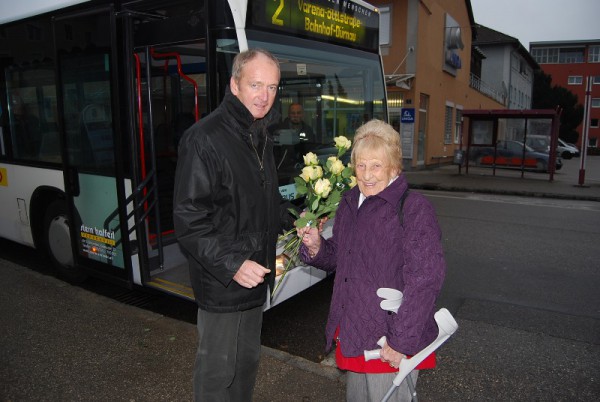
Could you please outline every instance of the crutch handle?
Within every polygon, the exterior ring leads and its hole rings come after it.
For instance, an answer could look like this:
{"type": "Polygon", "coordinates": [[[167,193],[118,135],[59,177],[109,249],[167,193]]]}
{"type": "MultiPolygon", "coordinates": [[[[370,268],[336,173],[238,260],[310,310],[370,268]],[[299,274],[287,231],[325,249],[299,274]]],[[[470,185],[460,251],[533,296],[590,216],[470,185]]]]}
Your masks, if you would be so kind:
{"type": "MultiPolygon", "coordinates": [[[[367,361],[380,358],[380,355],[381,349],[377,349],[373,350],[365,350],[364,353],[365,361],[367,361]]],[[[381,347],[383,348],[383,345],[384,347],[386,341],[386,337],[384,336],[378,340],[377,344],[381,347]]]]}

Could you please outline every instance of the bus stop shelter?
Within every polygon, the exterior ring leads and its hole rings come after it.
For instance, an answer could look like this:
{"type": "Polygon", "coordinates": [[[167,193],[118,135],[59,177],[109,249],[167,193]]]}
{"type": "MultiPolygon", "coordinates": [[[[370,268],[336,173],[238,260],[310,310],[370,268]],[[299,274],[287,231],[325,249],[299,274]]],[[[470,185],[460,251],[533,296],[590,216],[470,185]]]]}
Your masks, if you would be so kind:
{"type": "Polygon", "coordinates": [[[562,161],[557,155],[558,134],[560,113],[556,110],[546,109],[540,110],[463,110],[463,124],[467,129],[467,137],[466,150],[461,143],[461,161],[465,168],[465,173],[469,174],[469,167],[478,167],[491,168],[495,177],[497,169],[510,169],[520,171],[522,178],[526,171],[547,173],[551,182],[556,170],[562,166],[562,161]]]}

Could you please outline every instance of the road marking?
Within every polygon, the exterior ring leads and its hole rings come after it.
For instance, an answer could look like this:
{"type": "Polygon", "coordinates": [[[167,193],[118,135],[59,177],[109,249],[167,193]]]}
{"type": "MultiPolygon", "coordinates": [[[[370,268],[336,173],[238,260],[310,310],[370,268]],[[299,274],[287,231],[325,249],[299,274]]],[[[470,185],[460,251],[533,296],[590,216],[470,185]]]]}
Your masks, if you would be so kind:
{"type": "Polygon", "coordinates": [[[592,201],[578,200],[572,200],[544,198],[507,195],[485,194],[479,193],[450,192],[434,191],[419,191],[428,197],[443,198],[450,198],[474,201],[491,202],[509,204],[516,204],[555,208],[575,210],[600,211],[600,203],[592,201]]]}

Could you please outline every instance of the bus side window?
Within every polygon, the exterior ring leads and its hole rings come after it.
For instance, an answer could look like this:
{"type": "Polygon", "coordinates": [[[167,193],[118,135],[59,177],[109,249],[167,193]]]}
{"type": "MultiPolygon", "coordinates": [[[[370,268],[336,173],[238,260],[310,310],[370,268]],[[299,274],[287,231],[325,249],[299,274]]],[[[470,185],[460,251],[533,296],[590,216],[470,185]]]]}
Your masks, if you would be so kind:
{"type": "Polygon", "coordinates": [[[23,159],[36,159],[41,137],[39,119],[34,115],[28,111],[28,106],[19,95],[16,94],[11,97],[11,124],[14,152],[15,157],[23,159]]]}
{"type": "Polygon", "coordinates": [[[39,150],[39,160],[47,162],[61,163],[62,159],[60,149],[60,144],[58,132],[56,129],[44,131],[42,134],[39,150]]]}
{"type": "Polygon", "coordinates": [[[85,144],[83,144],[83,154],[90,157],[82,160],[82,164],[89,163],[93,163],[96,168],[112,166],[114,162],[113,151],[114,146],[113,141],[113,135],[110,117],[106,106],[97,104],[92,104],[85,107],[82,112],[82,126],[84,137],[85,144]]]}

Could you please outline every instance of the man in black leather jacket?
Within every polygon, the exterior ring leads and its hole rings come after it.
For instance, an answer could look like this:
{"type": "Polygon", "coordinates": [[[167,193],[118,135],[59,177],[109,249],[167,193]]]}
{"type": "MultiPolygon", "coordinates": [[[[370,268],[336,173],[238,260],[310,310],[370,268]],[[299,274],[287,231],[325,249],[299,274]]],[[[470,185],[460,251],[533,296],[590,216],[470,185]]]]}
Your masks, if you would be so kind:
{"type": "Polygon", "coordinates": [[[260,355],[260,340],[263,307],[268,293],[268,285],[273,286],[275,271],[275,246],[280,227],[281,210],[276,168],[273,156],[273,143],[266,128],[278,119],[272,107],[276,96],[280,76],[279,63],[269,52],[258,49],[252,49],[235,56],[229,88],[220,106],[185,132],[180,144],[174,196],[174,217],[176,237],[188,256],[191,280],[198,307],[198,327],[199,341],[194,372],[194,396],[197,401],[251,401],[260,355]]]}

